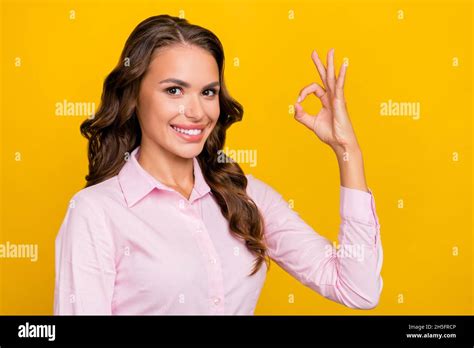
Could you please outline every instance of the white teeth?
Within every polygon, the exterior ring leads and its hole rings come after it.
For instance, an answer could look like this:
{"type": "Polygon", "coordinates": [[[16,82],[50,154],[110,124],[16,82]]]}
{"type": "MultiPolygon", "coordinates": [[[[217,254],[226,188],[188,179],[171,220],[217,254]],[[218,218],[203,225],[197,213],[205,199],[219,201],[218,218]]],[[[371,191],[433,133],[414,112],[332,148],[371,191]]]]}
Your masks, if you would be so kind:
{"type": "Polygon", "coordinates": [[[197,135],[201,133],[203,131],[200,129],[193,129],[187,130],[183,129],[173,126],[172,127],[172,128],[181,133],[183,133],[189,135],[197,135]]]}

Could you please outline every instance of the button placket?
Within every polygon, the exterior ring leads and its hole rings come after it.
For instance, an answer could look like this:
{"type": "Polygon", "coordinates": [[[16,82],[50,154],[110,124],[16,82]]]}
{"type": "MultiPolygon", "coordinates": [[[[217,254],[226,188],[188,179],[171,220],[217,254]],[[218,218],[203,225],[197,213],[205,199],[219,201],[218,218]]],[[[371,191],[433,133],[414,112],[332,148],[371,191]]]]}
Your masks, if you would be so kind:
{"type": "MultiPolygon", "coordinates": [[[[187,216],[189,216],[193,218],[193,220],[197,220],[200,224],[202,221],[202,219],[199,212],[198,201],[189,202],[184,199],[180,199],[178,202],[178,208],[179,206],[181,212],[187,216]]],[[[194,233],[198,233],[202,232],[202,227],[201,229],[198,225],[197,229],[195,229],[194,233]]]]}
{"type": "MultiPolygon", "coordinates": [[[[218,255],[211,239],[204,225],[201,223],[195,228],[193,235],[195,237],[202,254],[206,260],[205,265],[208,277],[208,287],[209,291],[208,296],[208,301],[210,301],[210,311],[215,314],[224,314],[224,291],[223,276],[221,266],[218,260],[218,255]]],[[[198,208],[196,214],[199,215],[199,199],[198,202],[198,208]]],[[[202,215],[197,218],[202,222],[202,215]]]]}
{"type": "Polygon", "coordinates": [[[212,298],[213,303],[213,307],[212,311],[217,314],[224,314],[224,290],[223,277],[222,270],[220,265],[214,257],[215,263],[208,263],[209,274],[211,278],[210,281],[211,286],[210,290],[212,298]]]}
{"type": "Polygon", "coordinates": [[[196,201],[198,213],[201,220],[203,219],[202,208],[202,199],[199,199],[196,201]]]}

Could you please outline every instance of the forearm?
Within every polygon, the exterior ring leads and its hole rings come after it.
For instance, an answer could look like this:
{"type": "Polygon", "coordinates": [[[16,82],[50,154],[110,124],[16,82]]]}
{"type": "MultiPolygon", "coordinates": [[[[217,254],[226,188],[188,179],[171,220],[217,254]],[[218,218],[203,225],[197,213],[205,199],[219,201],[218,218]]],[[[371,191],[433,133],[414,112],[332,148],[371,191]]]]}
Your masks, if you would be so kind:
{"type": "Polygon", "coordinates": [[[358,189],[369,193],[368,188],[366,183],[362,153],[359,146],[353,146],[355,147],[338,148],[334,150],[339,165],[340,177],[341,186],[354,189],[358,189]]]}

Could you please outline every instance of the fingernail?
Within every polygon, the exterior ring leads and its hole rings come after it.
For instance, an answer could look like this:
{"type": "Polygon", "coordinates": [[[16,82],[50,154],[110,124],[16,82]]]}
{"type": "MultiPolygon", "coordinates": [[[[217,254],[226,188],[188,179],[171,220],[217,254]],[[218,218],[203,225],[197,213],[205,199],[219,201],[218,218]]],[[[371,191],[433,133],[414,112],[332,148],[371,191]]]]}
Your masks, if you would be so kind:
{"type": "Polygon", "coordinates": [[[301,96],[298,96],[297,102],[299,103],[301,100],[301,96]]]}

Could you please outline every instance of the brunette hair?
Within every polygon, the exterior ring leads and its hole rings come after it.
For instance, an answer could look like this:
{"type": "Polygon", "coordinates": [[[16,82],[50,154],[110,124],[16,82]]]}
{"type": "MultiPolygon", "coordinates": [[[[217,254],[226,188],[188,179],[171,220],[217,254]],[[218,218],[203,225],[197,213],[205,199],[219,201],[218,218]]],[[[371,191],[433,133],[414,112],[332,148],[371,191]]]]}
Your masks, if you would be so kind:
{"type": "Polygon", "coordinates": [[[125,162],[123,158],[140,144],[142,135],[136,112],[137,100],[141,81],[147,70],[155,50],[177,44],[195,45],[208,51],[216,60],[219,70],[220,86],[219,97],[220,113],[217,123],[208,138],[202,151],[197,157],[205,179],[223,215],[228,221],[231,232],[237,237],[243,240],[251,253],[256,256],[253,270],[249,275],[253,275],[261,268],[263,261],[270,265],[264,240],[263,225],[263,218],[256,204],[246,193],[247,179],[240,166],[229,158],[222,159],[222,148],[225,142],[227,129],[234,123],[243,120],[243,106],[231,97],[225,86],[224,77],[224,53],[222,45],[217,36],[208,29],[189,23],[186,19],[165,15],[158,15],[146,19],[136,27],[126,41],[118,64],[106,78],[104,82],[100,106],[93,118],[85,120],[80,127],[82,135],[88,139],[88,150],[89,170],[86,187],[99,183],[118,174],[125,162]]]}

